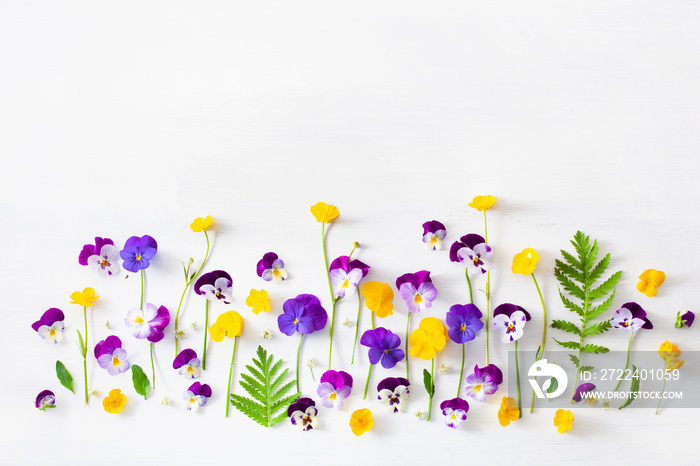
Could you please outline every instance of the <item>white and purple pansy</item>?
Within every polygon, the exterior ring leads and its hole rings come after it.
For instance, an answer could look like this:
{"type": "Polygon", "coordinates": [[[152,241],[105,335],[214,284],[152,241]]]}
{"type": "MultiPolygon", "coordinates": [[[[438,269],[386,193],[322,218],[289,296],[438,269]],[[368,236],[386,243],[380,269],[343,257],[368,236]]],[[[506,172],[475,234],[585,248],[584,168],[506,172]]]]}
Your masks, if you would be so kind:
{"type": "Polygon", "coordinates": [[[465,263],[469,271],[474,272],[487,273],[490,269],[490,262],[492,255],[492,250],[490,246],[486,244],[484,238],[477,234],[469,234],[461,237],[459,241],[455,241],[452,245],[450,251],[450,260],[453,262],[460,262],[465,263]]]}
{"type": "Polygon", "coordinates": [[[595,404],[597,400],[592,396],[588,394],[596,389],[596,385],[592,383],[583,383],[576,388],[574,395],[572,399],[574,402],[579,403],[585,400],[590,404],[595,404]]]}
{"type": "Polygon", "coordinates": [[[318,423],[317,416],[319,410],[315,407],[315,403],[312,399],[304,397],[299,399],[294,403],[288,407],[287,414],[290,418],[291,424],[300,427],[302,431],[307,431],[317,427],[318,423]]]}
{"type": "Polygon", "coordinates": [[[85,244],[79,255],[79,263],[84,266],[88,266],[93,271],[102,277],[108,277],[117,274],[120,269],[118,262],[120,256],[119,251],[115,246],[112,240],[108,238],[95,237],[95,244],[85,244]]]}
{"type": "Polygon", "coordinates": [[[164,338],[164,330],[170,322],[170,315],[168,309],[163,306],[157,307],[153,304],[147,302],[144,309],[133,308],[129,311],[124,321],[126,326],[132,328],[132,335],[138,339],[146,339],[153,343],[158,342],[164,338]]]}
{"type": "Polygon", "coordinates": [[[316,393],[321,397],[321,403],[324,407],[337,409],[342,408],[343,400],[350,395],[353,382],[352,376],[346,372],[342,371],[328,370],[322,376],[316,393]]]}
{"type": "Polygon", "coordinates": [[[211,272],[204,274],[196,281],[194,289],[196,294],[201,295],[211,301],[221,301],[229,305],[232,298],[232,278],[227,272],[220,270],[216,270],[211,272]]]}
{"type": "Polygon", "coordinates": [[[50,308],[45,312],[38,321],[32,324],[32,328],[49,344],[55,344],[63,340],[63,333],[65,326],[63,321],[65,317],[62,311],[57,308],[50,308]]]}
{"type": "Polygon", "coordinates": [[[423,229],[423,236],[422,241],[432,250],[440,250],[443,246],[442,242],[446,236],[446,228],[441,222],[434,220],[426,222],[422,225],[423,229]]]}
{"type": "Polygon", "coordinates": [[[523,334],[523,330],[525,323],[531,319],[530,315],[523,307],[509,303],[505,303],[498,306],[494,309],[494,315],[492,323],[493,328],[500,333],[502,341],[507,343],[518,340],[523,334]]]}
{"type": "Polygon", "coordinates": [[[48,390],[42,390],[37,396],[35,402],[35,407],[40,410],[43,411],[50,408],[55,408],[55,395],[52,391],[48,390]]]}
{"type": "Polygon", "coordinates": [[[257,275],[267,281],[274,281],[277,283],[283,282],[288,276],[288,274],[284,267],[284,263],[275,252],[267,252],[257,264],[257,275]]]}
{"type": "Polygon", "coordinates": [[[482,368],[475,366],[473,373],[467,376],[465,389],[467,395],[478,401],[484,401],[487,395],[491,395],[497,391],[499,386],[503,381],[503,375],[501,370],[494,364],[490,364],[482,368]]]}
{"type": "Polygon", "coordinates": [[[469,409],[469,405],[467,401],[458,397],[453,399],[443,401],[440,405],[444,419],[445,424],[450,428],[457,429],[462,426],[467,417],[467,413],[469,409]]]}
{"type": "Polygon", "coordinates": [[[212,394],[212,390],[208,384],[202,384],[199,382],[195,382],[182,394],[187,403],[186,409],[192,411],[196,411],[201,407],[205,405],[212,394]]]}
{"type": "Polygon", "coordinates": [[[184,376],[185,379],[191,379],[198,378],[201,373],[201,362],[194,350],[188,348],[183,350],[178,354],[173,363],[173,369],[179,370],[179,374],[184,376]]]}
{"type": "Polygon", "coordinates": [[[399,377],[389,377],[382,380],[377,386],[378,400],[390,413],[402,412],[404,411],[408,397],[410,393],[409,388],[410,383],[407,379],[399,377]]]}
{"type": "Polygon", "coordinates": [[[399,291],[400,296],[405,301],[410,312],[420,312],[431,307],[433,301],[437,296],[437,291],[430,278],[430,272],[425,270],[414,273],[408,273],[401,276],[396,280],[396,287],[399,291]]]}
{"type": "Polygon", "coordinates": [[[101,341],[94,347],[94,354],[100,367],[107,370],[110,375],[116,375],[126,371],[130,368],[130,364],[127,359],[127,352],[123,349],[121,340],[116,336],[112,335],[101,341]]]}
{"type": "Polygon", "coordinates": [[[329,268],[329,275],[334,295],[338,298],[350,297],[354,294],[357,286],[362,278],[368,274],[370,267],[359,260],[349,260],[349,256],[341,256],[333,260],[329,268]]]}
{"type": "Polygon", "coordinates": [[[629,302],[622,305],[622,307],[616,311],[611,323],[614,328],[630,334],[641,328],[646,329],[652,329],[653,326],[646,313],[641,307],[641,306],[634,302],[629,302]]]}

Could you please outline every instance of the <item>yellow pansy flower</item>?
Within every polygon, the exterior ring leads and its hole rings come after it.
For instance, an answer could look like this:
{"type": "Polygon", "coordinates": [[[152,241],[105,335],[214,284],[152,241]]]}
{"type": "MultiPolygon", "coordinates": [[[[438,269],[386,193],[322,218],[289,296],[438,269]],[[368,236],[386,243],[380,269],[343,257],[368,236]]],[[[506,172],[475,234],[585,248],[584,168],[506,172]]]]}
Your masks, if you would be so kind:
{"type": "Polygon", "coordinates": [[[479,211],[485,211],[489,209],[495,203],[497,199],[493,196],[489,195],[483,196],[477,196],[473,198],[472,202],[468,204],[470,207],[474,208],[479,211]]]}
{"type": "Polygon", "coordinates": [[[532,248],[527,248],[514,256],[511,269],[513,273],[520,273],[525,275],[529,275],[533,273],[536,267],[539,257],[538,253],[532,248]]]}
{"type": "Polygon", "coordinates": [[[663,284],[665,280],[665,274],[663,271],[659,271],[652,269],[647,269],[638,277],[640,280],[636,286],[637,290],[649,297],[654,297],[657,293],[657,288],[663,284]]]}
{"type": "Polygon", "coordinates": [[[362,287],[360,292],[365,298],[365,304],[367,308],[374,312],[377,317],[382,318],[392,314],[394,306],[393,303],[394,292],[388,283],[372,281],[365,283],[362,287]]]}
{"type": "Polygon", "coordinates": [[[509,422],[518,420],[520,415],[515,398],[503,396],[498,413],[498,419],[501,426],[507,426],[511,423],[509,422]]]}
{"type": "Polygon", "coordinates": [[[574,419],[572,412],[570,410],[558,409],[553,419],[554,426],[557,426],[557,431],[562,434],[572,429],[572,426],[574,419]]]}
{"type": "Polygon", "coordinates": [[[410,334],[409,341],[411,347],[409,351],[410,355],[416,357],[426,360],[433,359],[439,351],[444,348],[449,337],[447,328],[436,317],[427,317],[420,322],[419,327],[410,334]]]}
{"type": "Polygon", "coordinates": [[[330,223],[339,216],[339,211],[335,206],[327,204],[324,202],[319,202],[313,206],[311,206],[310,210],[318,222],[330,223]]]}
{"type": "Polygon", "coordinates": [[[122,412],[127,401],[126,396],[122,393],[120,389],[114,389],[109,392],[109,396],[105,397],[102,404],[106,412],[113,414],[118,414],[122,412]]]}
{"type": "Polygon", "coordinates": [[[351,416],[349,424],[353,433],[357,436],[363,435],[364,433],[369,431],[374,426],[372,412],[368,409],[365,408],[354,411],[351,416]]]}
{"type": "Polygon", "coordinates": [[[201,232],[207,230],[213,223],[213,219],[211,215],[204,218],[200,217],[197,218],[191,223],[190,227],[193,232],[201,232]]]}
{"type": "Polygon", "coordinates": [[[94,288],[88,287],[81,292],[77,291],[73,292],[70,296],[71,300],[71,304],[77,304],[86,307],[92,307],[94,302],[101,296],[95,294],[94,288]]]}
{"type": "Polygon", "coordinates": [[[216,342],[223,342],[224,337],[233,338],[241,335],[243,324],[243,319],[237,312],[232,310],[224,313],[218,316],[216,321],[209,329],[212,340],[216,342]]]}
{"type": "Polygon", "coordinates": [[[252,288],[249,295],[246,299],[246,305],[252,308],[252,312],[255,314],[258,314],[262,311],[269,312],[271,309],[269,296],[266,290],[262,289],[259,291],[252,288]]]}

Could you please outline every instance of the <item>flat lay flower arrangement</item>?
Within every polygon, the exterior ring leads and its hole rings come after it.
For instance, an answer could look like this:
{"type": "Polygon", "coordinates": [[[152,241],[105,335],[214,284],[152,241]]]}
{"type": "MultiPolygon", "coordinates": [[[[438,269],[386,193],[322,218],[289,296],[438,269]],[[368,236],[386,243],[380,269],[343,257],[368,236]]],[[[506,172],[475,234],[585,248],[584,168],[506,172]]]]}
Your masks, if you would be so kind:
{"type": "MultiPolygon", "coordinates": [[[[56,306],[35,314],[36,321],[27,325],[50,346],[76,342],[79,352],[72,361],[56,361],[56,378],[46,378],[47,387],[38,387],[34,406],[41,411],[60,407],[62,397],[75,396],[74,376],[86,406],[90,405],[90,395],[100,396],[99,391],[88,386],[88,374],[102,369],[112,377],[130,377],[134,391],[113,387],[103,393],[102,404],[105,413],[118,414],[129,409],[129,399],[137,393],[150,403],[156,386],[156,367],[171,369],[181,380],[181,397],[188,412],[206,407],[213,391],[206,381],[225,377],[207,368],[207,352],[211,341],[230,352],[225,406],[219,408],[227,418],[231,406],[265,428],[284,422],[305,432],[323,428],[324,409],[343,410],[348,397],[362,398],[363,408],[346,413],[347,425],[357,437],[371,431],[376,421],[372,413],[379,408],[396,415],[415,409],[415,417],[429,422],[437,415],[447,428],[458,429],[468,422],[470,409],[491,410],[493,422],[505,427],[535,412],[536,394],[520,389],[519,340],[527,333],[536,335],[535,361],[546,360],[546,343],[566,349],[577,374],[570,400],[578,404],[596,385],[582,382],[581,374],[593,370],[597,355],[610,350],[594,341],[609,329],[627,338],[627,361],[623,371],[637,370],[630,353],[635,333],[654,329],[648,313],[639,302],[615,303],[615,292],[623,272],[608,272],[611,254],[600,255],[598,242],[578,231],[553,265],[561,305],[556,315],[548,314],[536,274],[540,254],[530,246],[513,255],[511,271],[494,270],[493,256],[500,253],[497,240],[489,242],[487,214],[498,201],[494,196],[477,196],[470,203],[477,231],[463,231],[449,244],[450,233],[444,223],[432,219],[416,226],[416,246],[443,255],[446,272],[465,274],[461,301],[440,309],[435,303],[440,292],[428,270],[398,271],[391,283],[373,279],[371,266],[360,260],[361,245],[355,241],[347,254],[328,260],[325,234],[341,213],[335,206],[320,202],[309,208],[313,218],[321,225],[321,251],[314,260],[323,266],[328,295],[300,294],[272,304],[267,289],[252,289],[246,294],[233,286],[238,279],[225,270],[206,270],[215,222],[211,216],[196,218],[190,225],[191,232],[203,235],[207,245],[200,257],[182,263],[185,284],[179,297],[167,297],[168,304],[145,299],[150,264],[158,259],[159,244],[149,235],[128,237],[121,248],[114,239],[97,236],[92,242],[76,248],[78,265],[88,267],[97,277],[89,287],[56,298],[56,306]],[[110,335],[98,341],[88,332],[94,309],[101,307],[100,280],[111,280],[128,273],[137,278],[138,290],[130,279],[123,291],[133,298],[133,307],[107,316],[114,322],[124,322],[134,339],[110,335]],[[345,327],[354,327],[351,364],[368,368],[366,380],[354,380],[345,367],[334,366],[334,332],[338,332],[337,310],[348,305],[356,319],[342,322],[345,327]],[[518,296],[491,296],[492,274],[530,275],[541,307],[527,310],[518,304],[518,296]],[[189,292],[193,292],[204,309],[191,310],[203,324],[203,342],[187,341],[181,318],[189,292]],[[502,343],[514,352],[516,393],[502,393],[506,361],[494,361],[489,348],[502,343]],[[316,359],[299,360],[304,339],[327,342],[327,368],[314,374],[316,359]],[[245,334],[245,322],[263,312],[276,314],[276,327],[253,336],[245,334]],[[458,384],[440,390],[457,396],[436,400],[436,375],[447,372],[448,362],[459,368],[458,384]],[[236,350],[242,344],[258,349],[252,361],[238,362],[245,368],[235,372],[236,350]],[[285,359],[268,353],[263,343],[274,336],[286,341],[285,359]],[[392,328],[380,322],[393,313],[405,314],[405,328],[392,328]],[[149,348],[143,368],[128,356],[140,345],[149,348]],[[154,352],[154,346],[165,339],[174,342],[175,353],[154,352]],[[247,317],[230,308],[235,292],[237,304],[244,302],[254,315],[247,317]],[[442,352],[450,344],[462,359],[447,362],[442,352]],[[477,339],[484,344],[484,359],[472,357],[477,339]],[[410,395],[426,389],[427,404],[412,401],[410,395]],[[533,315],[542,317],[544,326],[530,324],[533,315]],[[422,359],[431,369],[411,370],[422,359]],[[484,402],[491,397],[500,407],[484,402]]],[[[290,277],[283,258],[273,251],[260,251],[258,263],[250,268],[262,285],[283,288],[290,277]]],[[[641,302],[656,295],[666,278],[663,271],[649,269],[641,272],[636,286],[641,302]]],[[[678,345],[664,340],[658,351],[664,372],[678,370],[684,365],[678,345]]],[[[575,430],[573,411],[558,408],[551,422],[559,434],[575,430]]],[[[685,309],[675,316],[676,329],[691,327],[695,315],[685,309]]],[[[639,380],[634,378],[629,391],[639,390],[639,380]]],[[[627,407],[633,400],[629,397],[619,408],[627,407]]],[[[170,404],[166,395],[159,402],[170,404]]]]}

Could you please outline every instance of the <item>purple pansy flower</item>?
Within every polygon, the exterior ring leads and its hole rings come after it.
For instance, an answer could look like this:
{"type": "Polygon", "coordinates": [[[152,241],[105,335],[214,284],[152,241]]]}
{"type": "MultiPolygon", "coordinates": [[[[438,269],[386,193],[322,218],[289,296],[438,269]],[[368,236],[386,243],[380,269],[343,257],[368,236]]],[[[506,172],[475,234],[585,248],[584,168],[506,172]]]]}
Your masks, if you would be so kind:
{"type": "Polygon", "coordinates": [[[187,402],[187,410],[195,411],[206,404],[212,394],[212,390],[208,384],[202,384],[199,382],[195,382],[183,393],[183,397],[187,402]]]}
{"type": "Polygon", "coordinates": [[[492,363],[482,368],[475,366],[473,373],[466,377],[466,394],[474,399],[478,401],[484,401],[487,395],[491,395],[497,391],[498,387],[503,381],[503,376],[501,370],[492,363]]]}
{"type": "Polygon", "coordinates": [[[127,352],[123,349],[121,340],[116,336],[112,335],[101,341],[94,347],[94,354],[100,367],[106,369],[110,375],[116,375],[130,369],[130,363],[126,360],[127,352]]]}
{"type": "Polygon", "coordinates": [[[334,295],[339,298],[348,297],[353,295],[358,284],[362,278],[368,274],[370,267],[359,260],[354,260],[350,261],[348,256],[341,256],[333,260],[329,268],[329,273],[334,295]]]}
{"type": "Polygon", "coordinates": [[[199,378],[201,371],[200,366],[201,362],[194,350],[188,348],[183,350],[178,354],[173,363],[173,369],[179,369],[179,374],[184,376],[187,379],[199,378]]]}
{"type": "Polygon", "coordinates": [[[483,328],[484,324],[481,320],[482,314],[478,307],[472,304],[461,305],[457,304],[450,307],[446,315],[446,322],[449,328],[448,333],[451,340],[459,344],[463,344],[474,339],[477,332],[483,328]]]}
{"type": "Polygon", "coordinates": [[[150,235],[145,235],[141,237],[133,236],[128,239],[119,254],[123,261],[123,265],[124,269],[130,272],[135,273],[150,266],[150,260],[157,254],[157,242],[150,235]]]}
{"type": "Polygon", "coordinates": [[[317,416],[319,410],[315,407],[315,403],[312,399],[304,397],[299,399],[288,408],[287,413],[292,425],[297,425],[304,431],[310,430],[316,427],[318,423],[317,416]]]}
{"type": "Polygon", "coordinates": [[[492,323],[493,327],[501,334],[502,341],[507,343],[512,342],[520,338],[523,334],[523,330],[525,323],[531,319],[530,315],[523,307],[509,303],[505,303],[496,307],[494,311],[494,317],[492,323]]]}
{"type": "Polygon", "coordinates": [[[44,411],[49,408],[55,408],[55,395],[52,391],[48,390],[43,390],[37,395],[35,403],[35,407],[40,410],[44,411]]]}
{"type": "Polygon", "coordinates": [[[420,312],[432,306],[432,301],[437,297],[437,291],[431,280],[429,271],[420,271],[415,273],[408,273],[401,276],[396,280],[396,287],[399,291],[400,296],[404,299],[408,307],[409,312],[420,312]]]}
{"type": "Polygon", "coordinates": [[[257,264],[257,275],[267,281],[273,280],[277,283],[280,283],[286,279],[288,275],[287,271],[284,268],[284,262],[280,259],[279,259],[277,254],[273,252],[267,252],[257,264]]]}
{"type": "Polygon", "coordinates": [[[218,300],[222,301],[226,304],[230,304],[230,300],[232,299],[232,278],[227,272],[220,270],[216,270],[202,275],[196,282],[195,285],[194,290],[196,294],[201,295],[211,301],[218,300]]]}
{"type": "Polygon", "coordinates": [[[327,370],[322,376],[316,393],[321,397],[321,405],[328,408],[334,408],[339,409],[343,405],[343,400],[350,395],[353,382],[353,378],[347,372],[341,371],[327,370]]]}
{"type": "Polygon", "coordinates": [[[450,260],[453,262],[462,262],[466,264],[468,271],[486,273],[490,268],[490,261],[492,254],[492,250],[490,246],[486,244],[484,238],[477,234],[469,234],[460,238],[460,240],[453,243],[450,250],[450,260]]]}
{"type": "Polygon", "coordinates": [[[324,328],[327,322],[328,316],[325,310],[321,305],[319,299],[313,295],[309,294],[302,294],[292,299],[288,299],[283,305],[283,313],[278,318],[278,326],[281,332],[289,336],[297,332],[301,334],[309,334],[324,328]]]}
{"type": "Polygon", "coordinates": [[[582,393],[586,393],[590,392],[596,388],[596,385],[592,383],[583,383],[576,388],[573,398],[572,397],[573,401],[578,403],[582,401],[582,400],[586,400],[590,402],[595,403],[595,398],[587,397],[589,396],[584,397],[582,393]]]}
{"type": "Polygon", "coordinates": [[[410,384],[407,379],[399,377],[388,377],[383,380],[377,385],[378,399],[381,404],[390,412],[394,413],[399,412],[403,412],[410,392],[408,388],[410,384]]]}
{"type": "Polygon", "coordinates": [[[675,326],[677,328],[682,328],[683,325],[690,327],[694,321],[695,316],[692,311],[686,310],[682,312],[680,310],[677,314],[677,320],[675,326]]]}
{"type": "Polygon", "coordinates": [[[446,236],[446,228],[441,222],[434,220],[423,223],[423,236],[422,241],[432,250],[438,250],[442,249],[442,241],[446,236]]]}
{"type": "Polygon", "coordinates": [[[57,308],[50,308],[44,313],[38,321],[33,323],[31,327],[48,343],[57,343],[63,340],[64,320],[65,316],[61,310],[57,308]]]}
{"type": "Polygon", "coordinates": [[[87,266],[99,275],[103,277],[107,277],[118,273],[120,269],[118,263],[119,255],[119,251],[114,245],[113,241],[108,238],[95,237],[95,244],[85,244],[79,255],[79,261],[80,265],[87,266]]]}
{"type": "Polygon", "coordinates": [[[622,305],[622,307],[615,312],[615,315],[611,321],[612,326],[617,329],[627,333],[635,332],[637,330],[641,328],[648,329],[652,329],[653,325],[646,316],[646,312],[635,302],[629,302],[622,305]]]}
{"type": "Polygon", "coordinates": [[[158,342],[164,338],[163,330],[166,328],[170,321],[170,315],[168,309],[161,305],[158,309],[154,304],[146,303],[145,309],[131,309],[124,320],[127,327],[133,328],[133,336],[139,339],[146,339],[153,343],[158,342]]]}
{"type": "Polygon", "coordinates": [[[374,365],[381,362],[382,367],[386,369],[392,368],[400,361],[404,359],[405,355],[404,351],[398,348],[401,344],[401,340],[399,336],[382,327],[365,331],[360,340],[361,345],[369,347],[368,355],[370,363],[374,365]]]}
{"type": "Polygon", "coordinates": [[[467,413],[469,409],[469,405],[467,401],[458,397],[453,399],[443,401],[440,405],[444,419],[446,425],[454,429],[460,428],[467,417],[467,413]]]}

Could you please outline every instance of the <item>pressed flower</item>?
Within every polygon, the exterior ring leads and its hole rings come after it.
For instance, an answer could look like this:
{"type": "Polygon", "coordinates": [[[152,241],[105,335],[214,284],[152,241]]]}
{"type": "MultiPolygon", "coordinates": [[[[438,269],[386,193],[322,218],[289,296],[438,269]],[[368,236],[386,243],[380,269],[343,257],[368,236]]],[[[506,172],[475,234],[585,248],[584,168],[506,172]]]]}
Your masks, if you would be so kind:
{"type": "Polygon", "coordinates": [[[126,404],[127,400],[126,396],[118,388],[110,391],[108,396],[103,399],[103,405],[104,409],[107,413],[114,414],[118,414],[122,412],[126,404]]]}
{"type": "Polygon", "coordinates": [[[113,241],[108,238],[95,237],[95,244],[85,244],[79,255],[79,261],[80,265],[87,266],[101,277],[108,277],[118,273],[120,269],[118,262],[119,256],[119,251],[114,245],[113,241]]]}
{"type": "Polygon", "coordinates": [[[446,228],[441,222],[434,220],[426,222],[422,225],[423,229],[423,236],[422,241],[432,250],[441,250],[443,245],[442,242],[446,236],[446,228]]]}
{"type": "Polygon", "coordinates": [[[404,299],[410,312],[420,312],[429,308],[432,306],[432,301],[437,297],[437,291],[431,280],[429,271],[420,271],[415,273],[408,273],[401,276],[396,280],[396,286],[399,291],[399,295],[404,299]]]}
{"type": "Polygon", "coordinates": [[[372,414],[372,412],[368,409],[367,408],[357,410],[352,413],[349,425],[350,425],[352,431],[356,436],[360,436],[372,429],[374,425],[372,414]]]}
{"type": "Polygon", "coordinates": [[[663,284],[665,280],[665,272],[652,269],[646,269],[639,277],[640,280],[636,286],[637,290],[649,297],[654,297],[657,293],[657,288],[663,284]]]}
{"type": "Polygon", "coordinates": [[[173,369],[179,370],[179,374],[184,376],[187,379],[191,379],[198,378],[201,373],[201,362],[194,350],[187,348],[180,352],[173,362],[173,369]]]}
{"type": "Polygon", "coordinates": [[[426,317],[419,323],[419,328],[413,331],[409,337],[410,351],[410,355],[416,357],[426,360],[430,360],[434,358],[438,352],[444,348],[448,339],[448,332],[445,326],[436,317],[426,317]]]}
{"type": "Polygon", "coordinates": [[[463,425],[463,421],[467,419],[467,413],[469,409],[469,403],[466,401],[458,397],[453,399],[443,401],[440,405],[440,408],[444,417],[444,421],[447,426],[454,429],[458,429],[463,425]]]}
{"type": "Polygon", "coordinates": [[[309,209],[318,222],[330,223],[334,220],[339,216],[339,211],[335,206],[327,204],[324,202],[319,202],[313,206],[309,209]]]}
{"type": "Polygon", "coordinates": [[[494,315],[492,325],[501,335],[502,342],[513,342],[520,338],[523,334],[523,330],[525,323],[531,319],[530,314],[523,308],[510,303],[505,303],[498,306],[494,309],[494,315]]]}
{"type": "Polygon", "coordinates": [[[77,331],[79,338],[79,347],[80,353],[83,358],[84,377],[85,403],[87,406],[88,402],[87,366],[88,336],[87,311],[87,307],[91,307],[95,301],[99,298],[99,295],[95,295],[94,289],[90,287],[86,287],[82,292],[76,291],[71,294],[71,303],[83,306],[84,320],[84,338],[78,329],[77,331]]]}
{"type": "Polygon", "coordinates": [[[212,394],[212,390],[208,384],[202,384],[199,382],[194,382],[183,394],[183,398],[187,401],[187,405],[186,409],[192,411],[197,411],[201,407],[205,405],[212,394]]]}
{"type": "Polygon", "coordinates": [[[477,234],[468,234],[453,243],[450,249],[450,260],[453,262],[462,262],[467,266],[467,270],[471,272],[478,272],[484,274],[490,270],[490,261],[493,253],[491,247],[487,245],[483,237],[477,234]]]}
{"type": "Polygon", "coordinates": [[[479,211],[485,211],[491,208],[497,200],[494,196],[490,195],[486,195],[482,196],[478,196],[474,197],[472,201],[468,205],[473,208],[479,211]]]}
{"type": "Polygon", "coordinates": [[[209,329],[212,340],[216,342],[223,342],[224,337],[233,338],[241,335],[243,323],[243,319],[237,312],[232,310],[221,314],[218,316],[216,321],[209,329]]]}
{"type": "Polygon", "coordinates": [[[636,303],[630,302],[622,305],[622,307],[615,312],[615,315],[611,321],[612,326],[617,329],[626,333],[631,333],[641,328],[648,329],[652,329],[653,325],[646,316],[646,312],[636,303]]]}
{"type": "Polygon", "coordinates": [[[556,426],[559,433],[563,434],[567,431],[571,431],[574,418],[572,413],[570,410],[558,409],[553,419],[554,426],[556,426]]]}
{"type": "Polygon", "coordinates": [[[377,317],[382,318],[393,314],[393,301],[394,293],[388,283],[384,283],[373,281],[365,283],[359,292],[365,297],[365,304],[367,308],[374,312],[377,317]]]}
{"type": "Polygon", "coordinates": [[[360,341],[361,345],[369,347],[368,353],[370,364],[375,365],[379,363],[386,369],[392,368],[400,361],[404,359],[405,355],[404,351],[399,348],[401,341],[400,337],[396,335],[392,332],[382,327],[366,331],[362,336],[360,341]]]}
{"type": "Polygon", "coordinates": [[[251,289],[249,296],[246,299],[246,305],[252,308],[252,312],[257,315],[262,311],[269,312],[271,309],[269,296],[266,290],[263,289],[259,290],[251,289]]]}
{"type": "Polygon", "coordinates": [[[516,407],[516,402],[515,398],[503,396],[501,402],[500,407],[498,413],[498,418],[500,425],[505,427],[509,425],[511,421],[517,421],[520,417],[520,410],[516,407]]]}
{"type": "Polygon", "coordinates": [[[132,328],[132,333],[135,338],[140,339],[146,339],[153,343],[161,341],[164,337],[164,330],[170,322],[170,315],[168,309],[164,306],[156,307],[156,305],[147,302],[144,309],[131,309],[124,320],[126,326],[132,328]]]}
{"type": "Polygon", "coordinates": [[[465,390],[467,395],[478,401],[484,401],[487,395],[491,395],[497,391],[499,386],[503,381],[503,376],[501,370],[493,363],[481,368],[475,365],[474,372],[467,377],[465,390]]]}
{"type": "Polygon", "coordinates": [[[590,403],[595,403],[596,399],[582,394],[588,393],[596,389],[596,385],[592,383],[583,383],[576,388],[574,395],[572,399],[574,402],[579,403],[584,400],[588,401],[590,403]]]}
{"type": "Polygon", "coordinates": [[[215,300],[221,301],[226,304],[230,304],[230,300],[232,299],[232,281],[231,277],[227,272],[220,270],[217,270],[204,274],[196,281],[194,289],[196,294],[204,296],[208,300],[214,301],[215,300]]]}
{"type": "Polygon", "coordinates": [[[71,294],[71,303],[86,307],[91,307],[96,300],[101,296],[95,294],[94,289],[90,287],[86,287],[82,292],[76,291],[71,294]]]}
{"type": "Polygon", "coordinates": [[[127,352],[123,349],[121,340],[116,336],[112,335],[97,343],[94,349],[94,355],[100,367],[107,370],[110,375],[116,375],[126,371],[130,368],[130,364],[127,359],[127,352]]]}
{"type": "Polygon", "coordinates": [[[35,407],[40,410],[43,411],[50,408],[55,408],[55,395],[52,391],[48,390],[42,390],[37,396],[35,402],[35,407]]]}
{"type": "Polygon", "coordinates": [[[147,234],[141,237],[133,236],[128,239],[119,254],[123,261],[123,268],[129,272],[136,273],[141,270],[147,269],[150,265],[150,260],[157,254],[157,243],[155,239],[147,234]]]}
{"type": "Polygon", "coordinates": [[[304,397],[305,398],[300,398],[287,409],[287,415],[290,419],[291,423],[301,428],[302,431],[307,431],[317,427],[318,423],[317,416],[319,410],[315,407],[315,403],[312,399],[304,397]]]}
{"type": "Polygon", "coordinates": [[[63,331],[65,327],[64,322],[65,317],[62,311],[57,308],[51,308],[44,312],[40,319],[32,324],[32,329],[36,331],[40,337],[41,337],[48,343],[55,344],[63,340],[63,331]]]}
{"type": "Polygon", "coordinates": [[[324,407],[337,409],[341,408],[344,400],[350,395],[353,384],[353,379],[351,375],[343,371],[328,370],[321,376],[319,385],[317,389],[317,393],[321,398],[321,403],[324,407]]]}
{"type": "Polygon", "coordinates": [[[409,387],[410,383],[406,378],[388,377],[381,381],[377,386],[378,400],[389,412],[395,413],[404,411],[408,396],[410,395],[409,387]]]}
{"type": "Polygon", "coordinates": [[[368,274],[370,267],[364,263],[358,260],[350,260],[349,256],[341,256],[333,260],[329,268],[330,279],[334,295],[338,298],[350,297],[354,294],[355,290],[361,279],[368,274]]]}
{"type": "Polygon", "coordinates": [[[273,252],[267,252],[257,264],[257,275],[266,281],[270,281],[274,280],[277,284],[283,282],[288,276],[288,274],[284,267],[284,262],[280,259],[279,259],[277,254],[273,252]]]}
{"type": "Polygon", "coordinates": [[[213,219],[211,215],[206,216],[208,217],[198,217],[191,223],[190,227],[193,232],[202,232],[208,229],[213,223],[213,219]]]}
{"type": "Polygon", "coordinates": [[[677,317],[675,325],[676,328],[682,328],[683,325],[689,327],[693,324],[695,316],[692,311],[684,310],[686,311],[680,311],[677,313],[677,317]]]}
{"type": "Polygon", "coordinates": [[[446,322],[449,328],[448,333],[450,339],[456,343],[463,344],[476,338],[476,333],[485,326],[481,320],[482,314],[478,307],[472,304],[461,305],[457,304],[450,307],[446,315],[446,322]]]}
{"type": "Polygon", "coordinates": [[[538,253],[532,248],[527,248],[514,256],[511,269],[513,273],[520,273],[525,275],[529,275],[533,273],[536,267],[539,257],[538,253]]]}

